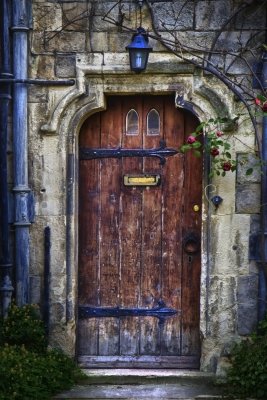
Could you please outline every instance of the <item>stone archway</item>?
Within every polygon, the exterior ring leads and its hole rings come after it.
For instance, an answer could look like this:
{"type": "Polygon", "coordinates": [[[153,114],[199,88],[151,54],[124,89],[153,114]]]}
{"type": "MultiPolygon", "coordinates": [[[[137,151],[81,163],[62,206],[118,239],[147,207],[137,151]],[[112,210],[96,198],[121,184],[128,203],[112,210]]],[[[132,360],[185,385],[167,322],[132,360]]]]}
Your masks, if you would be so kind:
{"type": "MultiPolygon", "coordinates": [[[[216,117],[215,100],[209,95],[216,92],[211,86],[208,96],[206,92],[207,84],[204,91],[202,86],[194,85],[191,75],[181,77],[175,73],[169,74],[168,72],[159,74],[138,76],[138,82],[135,75],[129,74],[113,74],[112,70],[100,71],[93,70],[87,65],[79,65],[77,87],[58,99],[57,105],[53,108],[48,123],[41,128],[44,135],[59,135],[62,145],[60,149],[61,158],[67,165],[65,180],[66,186],[66,229],[63,233],[63,237],[66,248],[66,254],[64,270],[65,276],[64,280],[66,292],[61,296],[66,305],[65,314],[65,322],[67,322],[67,335],[70,341],[70,353],[74,354],[75,348],[76,315],[77,299],[78,234],[77,220],[78,216],[78,184],[77,180],[78,172],[78,135],[83,122],[91,115],[106,109],[106,96],[115,94],[126,95],[143,92],[151,95],[176,93],[176,106],[183,108],[189,105],[191,110],[202,120],[212,117],[216,117]]],[[[207,287],[201,294],[200,329],[204,336],[206,331],[206,316],[205,307],[208,302],[209,288],[206,283],[208,259],[207,254],[206,213],[207,207],[204,199],[202,204],[203,212],[202,264],[201,281],[207,287]]],[[[230,113],[221,95],[220,100],[228,111],[230,113]]],[[[54,331],[55,339],[59,333],[54,331]]],[[[55,274],[54,281],[58,278],[55,274]]]]}

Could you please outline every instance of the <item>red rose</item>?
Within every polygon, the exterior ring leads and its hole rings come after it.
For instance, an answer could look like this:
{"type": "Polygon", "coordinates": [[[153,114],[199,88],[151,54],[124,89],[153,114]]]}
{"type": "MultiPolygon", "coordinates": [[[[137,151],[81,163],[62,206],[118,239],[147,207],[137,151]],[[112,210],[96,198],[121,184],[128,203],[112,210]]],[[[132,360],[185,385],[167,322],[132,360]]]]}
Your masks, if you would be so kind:
{"type": "Polygon", "coordinates": [[[222,169],[225,171],[230,171],[232,166],[230,161],[226,161],[228,162],[224,162],[222,165],[222,169]]]}
{"type": "Polygon", "coordinates": [[[218,148],[215,147],[210,150],[210,154],[214,157],[218,155],[219,155],[219,151],[218,148]]]}
{"type": "Polygon", "coordinates": [[[261,105],[261,100],[257,98],[255,98],[255,104],[257,105],[261,105]]]}
{"type": "Polygon", "coordinates": [[[223,134],[223,132],[221,131],[217,131],[216,134],[217,137],[221,137],[223,134]]]}
{"type": "Polygon", "coordinates": [[[262,106],[262,110],[265,112],[267,112],[267,102],[264,102],[262,106]]]}
{"type": "Polygon", "coordinates": [[[194,144],[192,143],[196,142],[196,138],[194,136],[190,135],[187,139],[187,143],[190,144],[194,144]]]}

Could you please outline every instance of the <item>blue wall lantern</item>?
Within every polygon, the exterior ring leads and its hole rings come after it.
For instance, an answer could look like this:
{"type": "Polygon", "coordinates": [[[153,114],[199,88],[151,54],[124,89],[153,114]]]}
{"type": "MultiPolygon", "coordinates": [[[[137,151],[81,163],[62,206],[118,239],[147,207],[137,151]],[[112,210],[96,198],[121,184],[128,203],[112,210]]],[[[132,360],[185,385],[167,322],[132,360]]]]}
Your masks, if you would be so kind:
{"type": "Polygon", "coordinates": [[[137,73],[143,72],[146,68],[149,54],[153,49],[148,43],[149,42],[147,32],[141,27],[137,28],[137,33],[134,34],[131,43],[125,48],[129,51],[130,65],[131,70],[137,73]]]}

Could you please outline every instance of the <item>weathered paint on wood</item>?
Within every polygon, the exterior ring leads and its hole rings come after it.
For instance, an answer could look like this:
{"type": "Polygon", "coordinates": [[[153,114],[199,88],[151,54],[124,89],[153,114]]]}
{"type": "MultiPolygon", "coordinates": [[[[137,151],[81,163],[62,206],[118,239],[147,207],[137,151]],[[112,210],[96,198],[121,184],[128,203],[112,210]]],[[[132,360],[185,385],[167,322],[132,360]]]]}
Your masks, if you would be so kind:
{"type": "MultiPolygon", "coordinates": [[[[192,209],[195,204],[201,205],[201,188],[202,164],[201,159],[179,153],[167,159],[165,165],[160,165],[158,158],[137,158],[80,160],[79,247],[79,304],[98,307],[152,308],[157,306],[159,300],[163,300],[167,306],[179,311],[175,316],[168,318],[163,325],[155,317],[92,318],[78,321],[78,353],[82,362],[89,366],[104,365],[108,367],[151,366],[151,361],[154,367],[198,368],[200,351],[199,328],[200,252],[190,258],[183,249],[183,238],[192,232],[200,238],[201,228],[201,209],[197,213],[192,209]],[[161,174],[162,184],[155,187],[123,186],[124,174],[161,174]]],[[[195,129],[198,120],[190,114],[175,108],[173,96],[115,96],[108,98],[107,111],[96,114],[87,119],[81,128],[80,147],[123,148],[127,149],[138,148],[150,149],[159,147],[160,140],[165,139],[167,147],[179,149],[186,136],[195,129]],[[139,116],[139,135],[126,135],[126,115],[130,109],[135,109],[139,116]],[[160,131],[158,135],[147,135],[147,115],[151,109],[156,109],[160,116],[160,131]]]]}

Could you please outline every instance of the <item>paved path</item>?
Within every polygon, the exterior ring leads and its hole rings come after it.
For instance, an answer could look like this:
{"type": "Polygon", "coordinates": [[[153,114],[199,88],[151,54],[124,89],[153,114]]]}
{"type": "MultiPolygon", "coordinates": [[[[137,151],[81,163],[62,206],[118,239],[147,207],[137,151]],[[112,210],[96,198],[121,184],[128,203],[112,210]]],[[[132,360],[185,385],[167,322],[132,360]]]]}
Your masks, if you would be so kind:
{"type": "Polygon", "coordinates": [[[56,399],[113,399],[142,400],[157,399],[212,400],[222,399],[221,389],[214,385],[214,375],[195,371],[167,370],[85,370],[88,377],[88,382],[82,386],[77,386],[70,390],[57,396],[56,399]]]}

